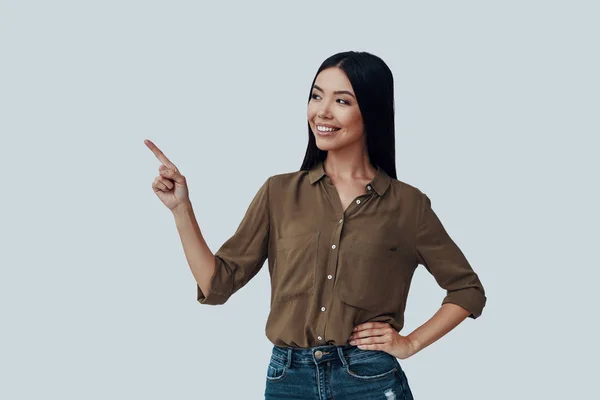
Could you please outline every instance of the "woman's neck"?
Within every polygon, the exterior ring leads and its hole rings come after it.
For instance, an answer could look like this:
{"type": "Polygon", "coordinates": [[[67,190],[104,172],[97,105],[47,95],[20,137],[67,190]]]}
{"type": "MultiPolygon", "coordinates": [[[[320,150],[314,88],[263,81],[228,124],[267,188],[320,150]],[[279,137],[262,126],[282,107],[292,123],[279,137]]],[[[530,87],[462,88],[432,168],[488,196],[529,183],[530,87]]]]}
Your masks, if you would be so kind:
{"type": "Polygon", "coordinates": [[[365,179],[373,179],[377,170],[370,161],[366,153],[344,154],[345,155],[329,150],[324,162],[325,173],[331,177],[344,180],[365,179]]]}

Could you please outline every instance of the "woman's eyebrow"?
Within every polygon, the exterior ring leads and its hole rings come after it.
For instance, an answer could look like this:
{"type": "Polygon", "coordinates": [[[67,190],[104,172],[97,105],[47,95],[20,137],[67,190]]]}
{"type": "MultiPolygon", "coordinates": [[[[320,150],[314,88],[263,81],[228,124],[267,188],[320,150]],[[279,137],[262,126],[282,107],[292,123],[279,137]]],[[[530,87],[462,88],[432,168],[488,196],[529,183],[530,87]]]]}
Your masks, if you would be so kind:
{"type": "MultiPolygon", "coordinates": [[[[353,97],[356,97],[350,92],[345,90],[341,90],[339,91],[335,91],[332,93],[337,94],[347,94],[353,97]]],[[[313,87],[318,90],[324,92],[320,87],[315,84],[313,87]]]]}

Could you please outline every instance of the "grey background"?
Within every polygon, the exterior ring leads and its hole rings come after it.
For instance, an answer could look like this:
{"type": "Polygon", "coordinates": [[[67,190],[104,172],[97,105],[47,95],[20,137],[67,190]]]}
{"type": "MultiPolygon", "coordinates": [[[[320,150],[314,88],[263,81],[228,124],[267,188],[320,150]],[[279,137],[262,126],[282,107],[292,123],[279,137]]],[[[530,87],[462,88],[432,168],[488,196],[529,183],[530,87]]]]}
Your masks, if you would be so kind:
{"type": "MultiPolygon", "coordinates": [[[[434,344],[401,362],[416,399],[594,399],[598,352],[598,157],[600,93],[598,44],[600,7],[593,1],[414,2],[330,2],[60,1],[0,1],[0,126],[2,152],[0,308],[0,399],[215,399],[262,399],[271,344],[264,335],[270,295],[267,267],[221,307],[197,304],[195,282],[186,261],[172,216],[150,189],[160,164],[142,141],[151,138],[187,177],[199,225],[213,253],[233,233],[260,184],[270,175],[299,170],[306,146],[306,104],[310,83],[320,63],[329,55],[350,49],[369,51],[383,58],[395,74],[398,178],[426,192],[446,228],[469,259],[485,286],[489,302],[478,320],[469,319],[434,344]]],[[[421,265],[411,285],[403,334],[408,334],[435,314],[445,294],[421,265]]]]}

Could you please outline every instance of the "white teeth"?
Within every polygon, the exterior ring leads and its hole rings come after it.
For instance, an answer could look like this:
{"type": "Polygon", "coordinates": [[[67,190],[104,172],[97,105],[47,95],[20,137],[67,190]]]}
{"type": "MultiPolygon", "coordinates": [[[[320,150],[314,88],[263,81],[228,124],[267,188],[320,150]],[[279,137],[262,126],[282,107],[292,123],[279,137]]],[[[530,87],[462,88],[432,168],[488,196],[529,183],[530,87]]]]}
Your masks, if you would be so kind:
{"type": "MultiPolygon", "coordinates": [[[[317,126],[317,128],[319,131],[326,132],[330,132],[334,131],[334,129],[329,127],[319,126],[317,126]]],[[[337,130],[336,128],[335,130],[337,130]]]]}

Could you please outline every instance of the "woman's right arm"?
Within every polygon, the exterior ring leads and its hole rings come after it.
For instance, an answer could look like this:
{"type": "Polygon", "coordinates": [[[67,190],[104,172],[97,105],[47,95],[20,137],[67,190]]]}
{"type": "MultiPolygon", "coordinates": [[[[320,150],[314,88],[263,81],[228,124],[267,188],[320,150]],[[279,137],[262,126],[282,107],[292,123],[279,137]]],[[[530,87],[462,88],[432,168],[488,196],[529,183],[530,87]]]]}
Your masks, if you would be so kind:
{"type": "Polygon", "coordinates": [[[200,289],[204,293],[209,293],[211,278],[215,270],[215,257],[208,247],[201,233],[194,214],[189,195],[186,179],[177,168],[151,140],[145,140],[144,142],[160,161],[159,174],[152,184],[152,189],[161,201],[173,214],[189,266],[200,289]]]}
{"type": "Polygon", "coordinates": [[[197,300],[202,304],[224,304],[228,298],[255,276],[262,267],[267,258],[270,232],[269,182],[271,178],[267,178],[254,197],[234,234],[213,254],[208,247],[198,226],[189,197],[186,179],[172,162],[151,141],[145,140],[146,144],[163,164],[159,168],[159,173],[152,185],[153,191],[163,203],[172,211],[188,263],[197,284],[197,300]]]}
{"type": "Polygon", "coordinates": [[[188,264],[195,279],[203,293],[209,293],[210,289],[210,282],[215,270],[215,257],[206,243],[203,237],[195,216],[191,202],[185,202],[172,210],[177,228],[188,264]]]}

